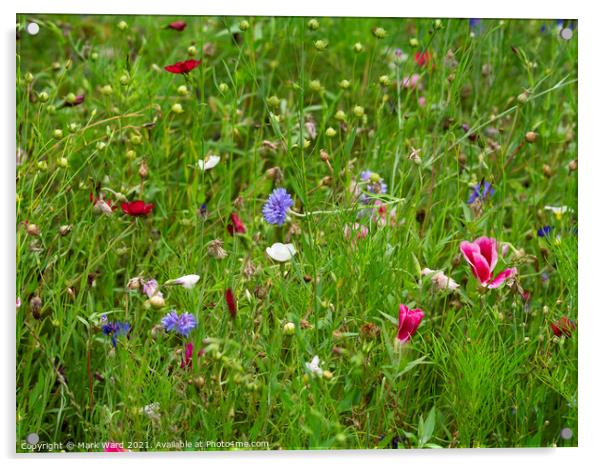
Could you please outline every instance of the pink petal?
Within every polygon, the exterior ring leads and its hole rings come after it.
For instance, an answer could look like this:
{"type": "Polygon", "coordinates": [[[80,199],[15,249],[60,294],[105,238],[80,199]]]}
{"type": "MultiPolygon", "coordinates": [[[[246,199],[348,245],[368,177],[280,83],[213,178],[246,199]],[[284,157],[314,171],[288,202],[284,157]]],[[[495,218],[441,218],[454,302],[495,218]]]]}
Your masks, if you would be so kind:
{"type": "Polygon", "coordinates": [[[497,245],[496,240],[492,238],[484,237],[480,237],[474,242],[479,248],[481,253],[489,264],[491,273],[493,271],[498,260],[497,245]]]}
{"type": "Polygon", "coordinates": [[[488,262],[480,253],[476,253],[473,257],[474,264],[473,267],[473,272],[482,285],[487,285],[491,279],[491,272],[490,267],[488,262]]]}
{"type": "Polygon", "coordinates": [[[479,249],[477,245],[467,241],[462,241],[460,245],[460,249],[466,260],[471,266],[474,266],[474,262],[473,257],[475,253],[479,253],[479,249]]]}
{"type": "Polygon", "coordinates": [[[501,286],[507,279],[517,274],[517,269],[515,268],[508,268],[497,275],[495,278],[487,287],[491,289],[497,288],[501,286]]]}

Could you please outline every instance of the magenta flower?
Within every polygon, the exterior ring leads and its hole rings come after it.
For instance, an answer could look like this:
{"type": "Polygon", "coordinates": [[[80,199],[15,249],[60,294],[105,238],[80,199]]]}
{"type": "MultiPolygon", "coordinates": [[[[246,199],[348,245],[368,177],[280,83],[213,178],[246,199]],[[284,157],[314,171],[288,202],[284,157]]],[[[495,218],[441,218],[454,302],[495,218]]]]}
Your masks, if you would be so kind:
{"type": "Polygon", "coordinates": [[[503,271],[493,278],[493,273],[498,259],[497,244],[495,239],[486,237],[480,237],[473,242],[463,241],[460,245],[460,250],[471,267],[474,275],[479,281],[482,286],[492,289],[500,287],[508,279],[517,274],[517,268],[508,268],[503,271]]]}
{"type": "Polygon", "coordinates": [[[424,312],[420,309],[409,309],[405,304],[400,304],[399,311],[399,321],[397,339],[403,344],[409,341],[410,339],[416,332],[420,323],[424,317],[424,312]]]}

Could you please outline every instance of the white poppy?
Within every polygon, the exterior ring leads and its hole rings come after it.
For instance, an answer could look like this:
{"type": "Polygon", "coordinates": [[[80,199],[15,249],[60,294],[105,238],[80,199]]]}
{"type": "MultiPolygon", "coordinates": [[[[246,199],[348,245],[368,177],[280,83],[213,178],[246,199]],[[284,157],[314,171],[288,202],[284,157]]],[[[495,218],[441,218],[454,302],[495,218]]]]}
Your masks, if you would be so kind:
{"type": "Polygon", "coordinates": [[[314,356],[311,362],[305,363],[306,370],[311,374],[317,376],[322,377],[324,372],[323,371],[319,366],[320,360],[318,356],[314,356]]]}
{"type": "Polygon", "coordinates": [[[200,280],[200,276],[195,274],[189,274],[191,275],[186,275],[176,279],[167,281],[165,285],[180,285],[185,288],[189,289],[193,288],[196,283],[200,280]]]}
{"type": "Polygon", "coordinates": [[[266,248],[266,252],[270,258],[276,261],[281,262],[285,262],[290,260],[296,253],[294,246],[290,243],[286,244],[276,242],[270,247],[266,248]]]}
{"type": "Polygon", "coordinates": [[[205,171],[215,167],[220,161],[220,156],[213,155],[209,154],[205,158],[198,161],[199,166],[201,170],[205,171]]]}

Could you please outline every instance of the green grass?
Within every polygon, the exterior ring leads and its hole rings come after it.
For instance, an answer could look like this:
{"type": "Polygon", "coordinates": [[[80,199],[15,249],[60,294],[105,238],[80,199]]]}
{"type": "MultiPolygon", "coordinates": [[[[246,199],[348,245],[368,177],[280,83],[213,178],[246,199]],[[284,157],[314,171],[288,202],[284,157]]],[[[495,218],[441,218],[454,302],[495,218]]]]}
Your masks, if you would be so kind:
{"type": "Polygon", "coordinates": [[[96,450],[76,443],[114,441],[139,449],[162,450],[160,443],[178,440],[267,442],[270,449],[425,447],[577,446],[577,330],[568,338],[555,338],[549,324],[564,315],[577,320],[577,174],[567,166],[577,155],[577,37],[564,42],[555,31],[539,32],[544,20],[487,20],[472,37],[467,20],[442,20],[440,29],[432,19],[320,19],[319,30],[310,30],[307,18],[247,18],[249,30],[239,31],[240,18],[188,17],[183,33],[162,28],[176,18],[26,15],[16,18],[21,28],[32,19],[42,26],[35,38],[21,30],[17,46],[17,145],[26,155],[17,167],[17,293],[23,303],[17,310],[17,451],[29,433],[39,433],[40,442],[76,442],[75,451],[96,450]],[[519,269],[518,285],[482,292],[460,254],[459,241],[489,236],[512,246],[500,262],[519,269]],[[380,227],[368,217],[358,220],[350,186],[366,168],[379,173],[388,185],[388,209],[396,208],[396,225],[380,227]],[[163,282],[193,272],[202,277],[194,289],[162,288],[167,306],[160,311],[145,306],[146,296],[125,286],[136,275],[163,282]],[[155,203],[153,214],[142,218],[94,213],[88,195],[100,191],[115,202],[116,194],[155,203]],[[274,187],[285,186],[305,217],[292,217],[283,227],[268,225],[260,210],[274,187]],[[411,341],[400,350],[395,341],[399,303],[425,310],[425,318],[411,341]],[[160,318],[170,309],[193,312],[199,323],[188,340],[160,332],[160,318]],[[457,293],[438,293],[420,273],[423,267],[442,270],[461,285],[457,293]],[[496,191],[479,214],[466,203],[471,187],[482,178],[492,183],[496,191]],[[128,339],[120,336],[116,350],[100,329],[101,315],[133,325],[128,339]],[[203,63],[187,77],[166,73],[162,66],[186,59],[192,44],[203,63]],[[264,250],[276,241],[292,242],[299,253],[288,264],[274,264],[264,250]],[[190,370],[179,368],[186,341],[206,350],[190,370]],[[370,227],[368,237],[353,244],[343,236],[344,226],[358,221],[370,227]],[[309,378],[304,366],[316,354],[333,377],[309,378]],[[413,73],[421,73],[423,90],[410,92],[393,84],[413,73]],[[229,255],[220,261],[208,255],[208,242],[221,238],[229,255]],[[201,172],[196,161],[209,153],[221,155],[221,162],[211,171],[201,172]],[[247,226],[247,233],[231,236],[226,229],[235,211],[247,226]],[[238,301],[238,315],[232,320],[223,296],[230,287],[238,301]],[[414,52],[430,50],[435,68],[416,66],[414,52]],[[82,106],[60,107],[67,94],[86,94],[82,106]],[[151,419],[140,409],[158,402],[160,418],[151,419]],[[552,236],[540,239],[535,231],[546,224],[554,227],[552,236]],[[282,182],[270,178],[265,172],[274,166],[283,170],[282,182]],[[545,206],[567,206],[573,210],[556,217],[545,206]],[[386,37],[378,40],[371,32],[376,26],[386,29],[386,37]],[[39,237],[28,234],[25,222],[39,226],[39,237]],[[304,122],[315,121],[316,137],[311,139],[304,122]],[[406,61],[394,62],[397,47],[407,54],[406,61]],[[420,163],[407,159],[413,148],[419,149],[420,163]],[[203,202],[208,208],[206,220],[196,213],[203,202]],[[574,431],[569,440],[559,437],[563,427],[574,431]],[[283,331],[286,322],[296,323],[292,336],[283,331]],[[138,173],[143,160],[149,169],[145,180],[138,173]],[[315,48],[317,39],[329,42],[324,52],[315,48]],[[537,132],[536,142],[525,142],[527,131],[537,132]],[[520,286],[531,294],[527,305],[519,293],[520,286]],[[38,313],[30,302],[35,296],[42,300],[38,313]],[[321,149],[328,154],[332,171],[320,157],[321,149]],[[66,236],[58,234],[61,225],[73,226],[66,236]],[[363,106],[365,117],[354,115],[354,106],[363,106]],[[339,109],[347,114],[343,123],[334,117],[339,109]],[[244,274],[249,263],[255,265],[255,275],[244,274]],[[176,102],[184,109],[180,115],[171,109],[176,102]]]}

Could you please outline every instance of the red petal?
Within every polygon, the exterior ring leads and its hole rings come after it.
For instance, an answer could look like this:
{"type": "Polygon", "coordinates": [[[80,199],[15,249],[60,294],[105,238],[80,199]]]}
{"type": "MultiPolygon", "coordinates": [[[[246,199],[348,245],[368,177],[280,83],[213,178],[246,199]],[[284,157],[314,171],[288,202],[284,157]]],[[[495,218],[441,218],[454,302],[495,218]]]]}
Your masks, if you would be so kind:
{"type": "Polygon", "coordinates": [[[183,21],[177,21],[170,23],[168,26],[168,28],[179,31],[183,31],[186,28],[187,24],[183,21]]]}
{"type": "Polygon", "coordinates": [[[237,304],[231,289],[229,287],[225,292],[225,298],[232,318],[235,318],[237,313],[237,304]]]}

